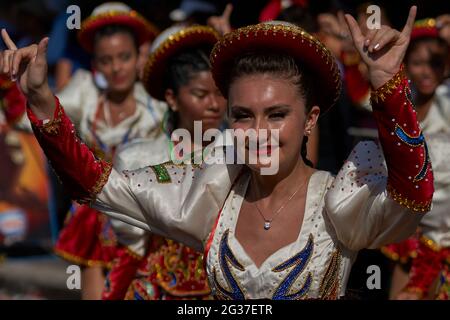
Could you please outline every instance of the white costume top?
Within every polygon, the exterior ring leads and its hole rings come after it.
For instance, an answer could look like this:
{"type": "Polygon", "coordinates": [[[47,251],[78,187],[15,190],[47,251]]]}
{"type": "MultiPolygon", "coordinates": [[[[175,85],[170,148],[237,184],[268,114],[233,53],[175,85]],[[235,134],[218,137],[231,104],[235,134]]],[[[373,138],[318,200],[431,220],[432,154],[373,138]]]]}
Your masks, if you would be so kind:
{"type": "Polygon", "coordinates": [[[450,247],[450,132],[445,133],[439,133],[426,136],[429,153],[433,168],[435,191],[433,197],[433,205],[431,211],[424,216],[420,223],[421,232],[423,236],[430,240],[440,248],[450,247]]]}
{"type": "Polygon", "coordinates": [[[435,98],[424,120],[419,123],[426,138],[427,143],[433,168],[435,191],[433,197],[433,206],[430,212],[425,215],[420,224],[421,233],[427,240],[431,240],[435,246],[442,247],[450,247],[450,142],[450,88],[445,83],[436,90],[435,98]]]}
{"type": "Polygon", "coordinates": [[[422,216],[406,209],[388,198],[386,190],[387,174],[383,156],[379,147],[372,142],[364,142],[357,145],[335,179],[329,173],[320,171],[313,174],[308,186],[304,220],[298,239],[293,243],[275,252],[257,269],[234,237],[234,229],[248,181],[248,175],[241,165],[210,164],[194,165],[176,165],[170,162],[163,164],[120,173],[113,169],[106,184],[98,195],[93,207],[111,216],[200,250],[210,247],[207,256],[207,270],[212,290],[220,298],[273,298],[277,299],[318,298],[335,298],[344,294],[350,268],[358,250],[365,248],[377,248],[385,244],[402,240],[414,232],[422,216]],[[213,231],[217,220],[217,229],[213,231]],[[208,241],[212,233],[212,242],[208,241]],[[232,185],[238,176],[238,181],[232,185]]]}
{"type": "MultiPolygon", "coordinates": [[[[145,138],[136,139],[124,145],[117,149],[114,159],[114,168],[120,172],[126,169],[138,169],[145,166],[154,165],[169,161],[169,140],[165,134],[160,134],[157,138],[153,139],[145,138]]],[[[110,219],[115,234],[119,243],[126,246],[134,253],[142,257],[146,254],[149,235],[148,231],[143,229],[116,219],[110,219]]]]}
{"type": "Polygon", "coordinates": [[[167,108],[165,103],[154,99],[149,96],[141,84],[137,81],[134,87],[134,94],[136,101],[136,109],[134,114],[128,117],[112,128],[102,119],[97,120],[96,125],[95,138],[92,129],[92,125],[94,122],[100,98],[102,94],[95,84],[94,79],[91,72],[84,70],[78,70],[73,77],[67,86],[61,91],[57,95],[67,114],[75,126],[82,139],[89,145],[99,145],[103,144],[108,148],[113,147],[132,140],[136,138],[153,137],[161,133],[160,126],[164,113],[167,108]]]}

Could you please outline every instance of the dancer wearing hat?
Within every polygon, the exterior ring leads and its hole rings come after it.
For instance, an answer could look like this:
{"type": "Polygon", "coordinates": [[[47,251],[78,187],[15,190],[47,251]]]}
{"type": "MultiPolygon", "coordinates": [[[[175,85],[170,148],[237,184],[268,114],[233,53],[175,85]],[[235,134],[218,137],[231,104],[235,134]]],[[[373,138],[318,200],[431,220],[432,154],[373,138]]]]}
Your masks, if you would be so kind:
{"type": "MultiPolygon", "coordinates": [[[[97,157],[111,160],[116,148],[136,138],[151,137],[160,134],[160,125],[165,108],[146,93],[142,85],[138,81],[139,46],[153,40],[157,33],[156,28],[137,13],[124,4],[116,2],[103,4],[93,10],[92,14],[82,24],[78,37],[79,42],[84,49],[91,54],[96,76],[100,74],[105,81],[105,86],[100,86],[91,72],[83,70],[77,71],[70,83],[57,95],[66,107],[67,113],[74,124],[74,128],[82,139],[95,153],[97,157]]],[[[85,299],[100,298],[104,283],[104,268],[109,267],[117,254],[117,239],[111,227],[111,221],[97,211],[84,205],[80,206],[74,205],[73,214],[70,214],[55,246],[55,252],[63,258],[83,266],[82,295],[85,299]]],[[[132,260],[138,259],[136,254],[132,260]]]]}
{"type": "Polygon", "coordinates": [[[445,154],[445,135],[450,142],[450,100],[448,96],[438,92],[438,87],[442,84],[449,69],[448,60],[449,48],[446,42],[439,35],[435,19],[428,18],[416,22],[411,34],[411,40],[405,56],[405,70],[411,81],[412,92],[411,96],[423,134],[430,142],[428,147],[433,164],[437,164],[433,169],[436,187],[432,210],[421,222],[417,234],[399,243],[391,244],[382,248],[382,252],[396,262],[391,283],[391,298],[426,298],[435,296],[432,286],[441,270],[446,257],[438,258],[441,262],[433,263],[433,257],[439,257],[449,245],[448,240],[450,229],[450,216],[448,212],[449,189],[447,158],[445,154]],[[411,265],[411,261],[413,266],[408,277],[408,270],[411,265]],[[418,255],[423,257],[416,261],[418,255]],[[402,293],[398,294],[403,289],[402,293]]]}
{"type": "MultiPolygon", "coordinates": [[[[115,161],[115,170],[136,169],[150,165],[157,165],[171,160],[171,153],[176,147],[171,138],[172,133],[179,128],[187,129],[194,137],[194,121],[202,121],[204,131],[210,128],[219,128],[226,108],[226,102],[215,85],[210,69],[209,54],[220,36],[212,28],[204,26],[174,26],[162,32],[154,41],[144,72],[143,80],[147,90],[152,96],[160,100],[166,100],[170,108],[163,123],[164,134],[155,139],[137,139],[118,149],[115,161]]],[[[107,290],[103,296],[112,299],[123,299],[130,283],[126,299],[143,299],[147,300],[168,299],[202,299],[211,298],[202,259],[202,254],[177,242],[144,232],[127,224],[121,224],[115,229],[119,242],[127,243],[127,247],[133,251],[146,256],[137,273],[123,266],[127,259],[116,259],[107,278],[107,290]]],[[[181,158],[192,155],[177,155],[181,158]]]]}
{"type": "Polygon", "coordinates": [[[239,156],[256,156],[256,163],[249,161],[242,166],[209,159],[225,148],[215,144],[202,165],[170,163],[129,171],[118,172],[106,161],[97,159],[89,148],[78,141],[62,106],[47,88],[45,52],[47,40],[43,39],[39,45],[18,49],[5,33],[5,41],[15,57],[10,63],[2,52],[2,73],[16,74],[20,63],[23,67],[17,75],[29,103],[28,113],[38,140],[61,178],[72,191],[73,196],[114,217],[204,251],[209,282],[214,296],[225,299],[268,298],[273,299],[294,299],[309,298],[336,299],[344,294],[351,265],[358,251],[363,248],[373,248],[405,238],[413,233],[423,214],[430,209],[433,192],[433,177],[425,142],[408,96],[409,86],[401,65],[409,40],[417,8],[412,7],[404,29],[400,32],[385,26],[363,35],[352,16],[346,16],[355,45],[368,67],[372,88],[372,103],[379,130],[381,148],[370,142],[357,145],[336,177],[308,166],[307,156],[304,151],[305,139],[314,126],[320,113],[331,108],[340,91],[340,75],[335,61],[328,50],[316,39],[298,27],[282,24],[261,24],[238,29],[228,34],[216,44],[211,55],[212,71],[217,86],[228,99],[232,129],[271,129],[270,133],[280,138],[261,143],[256,150],[246,144],[235,146],[239,156]],[[269,159],[280,167],[276,174],[266,175],[261,174],[268,165],[263,156],[278,153],[279,157],[269,159]]]}

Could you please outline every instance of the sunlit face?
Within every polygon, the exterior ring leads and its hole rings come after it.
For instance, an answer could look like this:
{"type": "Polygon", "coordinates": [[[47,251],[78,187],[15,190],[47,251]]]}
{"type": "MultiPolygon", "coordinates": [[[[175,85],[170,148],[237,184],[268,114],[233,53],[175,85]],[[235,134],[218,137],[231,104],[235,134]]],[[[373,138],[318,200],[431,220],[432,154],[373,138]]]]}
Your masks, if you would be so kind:
{"type": "Polygon", "coordinates": [[[406,62],[406,70],[410,79],[413,83],[419,95],[429,96],[434,94],[435,90],[442,82],[445,76],[445,49],[436,42],[433,41],[424,42],[418,43],[411,52],[409,52],[406,62]]]}
{"type": "Polygon", "coordinates": [[[257,158],[279,154],[279,168],[292,168],[300,159],[301,146],[304,135],[315,126],[320,110],[316,105],[307,113],[305,109],[305,100],[291,81],[265,74],[255,74],[241,77],[233,81],[229,90],[230,124],[233,129],[241,129],[245,131],[253,129],[260,133],[259,129],[279,129],[278,145],[271,139],[269,134],[265,145],[258,144],[258,149],[252,150],[246,142],[245,158],[246,164],[253,170],[258,171],[268,163],[259,161],[255,164],[247,162],[252,151],[257,158]]]}
{"type": "Polygon", "coordinates": [[[203,132],[209,129],[218,128],[222,122],[226,107],[226,101],[216,86],[210,71],[202,71],[193,75],[187,84],[180,87],[177,93],[174,93],[172,89],[166,89],[166,99],[172,110],[177,112],[179,121],[178,127],[186,129],[193,134],[194,130],[194,121],[201,121],[203,132]]]}
{"type": "Polygon", "coordinates": [[[109,36],[103,36],[96,42],[94,50],[94,62],[96,70],[97,70],[103,74],[108,84],[108,90],[115,92],[121,92],[130,90],[134,84],[137,76],[137,67],[138,55],[132,36],[126,33],[119,32],[109,36]]]}

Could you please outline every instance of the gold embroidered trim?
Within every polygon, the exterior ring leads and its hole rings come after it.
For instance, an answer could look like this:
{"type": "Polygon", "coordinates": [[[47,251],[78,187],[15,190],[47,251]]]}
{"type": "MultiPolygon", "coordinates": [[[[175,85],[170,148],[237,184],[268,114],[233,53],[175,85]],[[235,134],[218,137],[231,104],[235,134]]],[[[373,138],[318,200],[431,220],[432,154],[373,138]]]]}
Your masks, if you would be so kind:
{"type": "Polygon", "coordinates": [[[285,37],[292,37],[292,39],[299,38],[299,41],[304,42],[304,41],[308,42],[310,46],[314,46],[318,55],[325,59],[325,63],[329,66],[329,70],[333,77],[336,87],[336,92],[333,101],[330,106],[334,105],[338,99],[340,95],[342,84],[340,71],[335,59],[330,51],[316,38],[298,26],[292,25],[273,24],[265,23],[259,23],[261,24],[252,25],[240,28],[224,35],[216,44],[211,52],[210,59],[213,66],[217,57],[222,49],[233,43],[233,41],[245,41],[244,39],[249,37],[252,32],[255,36],[259,33],[264,33],[264,35],[269,35],[269,31],[273,35],[281,34],[285,37]]]}
{"type": "Polygon", "coordinates": [[[164,41],[159,45],[155,52],[150,55],[148,59],[144,69],[143,82],[147,88],[153,84],[149,82],[150,73],[151,74],[154,67],[158,62],[161,56],[165,54],[168,49],[169,49],[182,40],[192,35],[208,34],[214,36],[217,41],[220,37],[216,30],[208,26],[204,26],[196,25],[181,30],[171,35],[164,41]]]}
{"type": "Polygon", "coordinates": [[[136,260],[142,260],[143,258],[144,257],[135,252],[131,249],[128,247],[125,248],[125,249],[128,255],[135,259],[136,260]]]}
{"type": "Polygon", "coordinates": [[[91,189],[89,193],[91,194],[93,198],[100,192],[108,180],[110,174],[112,170],[112,164],[109,162],[105,162],[105,166],[103,167],[103,171],[93,187],[91,189]]]}
{"type": "Polygon", "coordinates": [[[97,260],[85,259],[81,257],[74,255],[63,250],[54,248],[54,253],[64,259],[70,262],[88,267],[101,267],[109,269],[113,268],[112,267],[112,263],[108,262],[105,262],[97,260]]]}
{"type": "Polygon", "coordinates": [[[404,256],[400,257],[399,254],[392,250],[388,247],[387,246],[383,246],[380,250],[386,257],[393,261],[397,262],[397,261],[402,264],[406,264],[407,263],[412,259],[416,258],[417,256],[417,251],[415,250],[410,251],[407,256],[404,256]]]}
{"type": "Polygon", "coordinates": [[[331,259],[324,276],[321,282],[319,289],[319,295],[320,299],[331,300],[337,300],[339,293],[339,275],[341,260],[341,254],[339,249],[336,249],[333,253],[331,259]]]}
{"type": "Polygon", "coordinates": [[[432,201],[430,200],[426,202],[423,203],[417,202],[414,200],[409,199],[398,192],[390,185],[388,184],[386,189],[391,198],[396,202],[402,206],[403,206],[415,212],[420,213],[424,213],[430,211],[432,201]]]}
{"type": "Polygon", "coordinates": [[[419,240],[421,240],[419,241],[430,249],[436,252],[440,251],[441,249],[439,245],[436,242],[429,238],[424,235],[422,235],[419,240]]]}
{"type": "Polygon", "coordinates": [[[99,14],[95,16],[91,16],[85,19],[82,23],[81,28],[78,35],[79,36],[87,30],[91,25],[95,23],[99,20],[104,20],[109,18],[113,18],[122,16],[131,18],[138,21],[143,24],[145,29],[154,37],[159,33],[158,29],[151,23],[137,12],[134,10],[128,12],[120,11],[111,11],[99,14]]]}
{"type": "Polygon", "coordinates": [[[53,135],[57,135],[59,132],[60,125],[62,121],[63,109],[61,106],[57,105],[58,110],[57,115],[54,119],[50,120],[48,123],[44,124],[38,128],[40,131],[46,134],[53,135]]]}
{"type": "Polygon", "coordinates": [[[401,83],[406,77],[403,65],[402,65],[399,71],[394,75],[392,79],[391,79],[375,91],[373,89],[371,92],[371,102],[377,103],[385,101],[385,100],[392,92],[396,90],[401,83]]]}

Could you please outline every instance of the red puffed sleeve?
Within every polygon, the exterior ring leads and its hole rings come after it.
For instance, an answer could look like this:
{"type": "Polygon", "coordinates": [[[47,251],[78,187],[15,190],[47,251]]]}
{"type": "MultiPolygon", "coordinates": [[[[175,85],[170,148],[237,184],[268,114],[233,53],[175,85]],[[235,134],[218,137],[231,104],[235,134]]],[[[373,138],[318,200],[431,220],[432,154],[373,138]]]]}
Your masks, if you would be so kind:
{"type": "Polygon", "coordinates": [[[387,191],[393,200],[415,212],[426,212],[430,210],[434,190],[433,183],[433,175],[426,142],[419,125],[411,98],[409,84],[402,67],[394,77],[381,87],[371,93],[373,112],[378,128],[380,141],[385,157],[388,170],[388,180],[387,191]]]}
{"type": "Polygon", "coordinates": [[[107,181],[112,167],[109,162],[97,159],[89,148],[80,140],[76,134],[74,126],[66,115],[58,100],[55,96],[56,106],[53,119],[46,122],[38,119],[29,107],[27,113],[36,137],[52,166],[71,194],[72,198],[81,202],[88,202],[94,199],[95,195],[100,192],[102,188],[107,181]]]}

